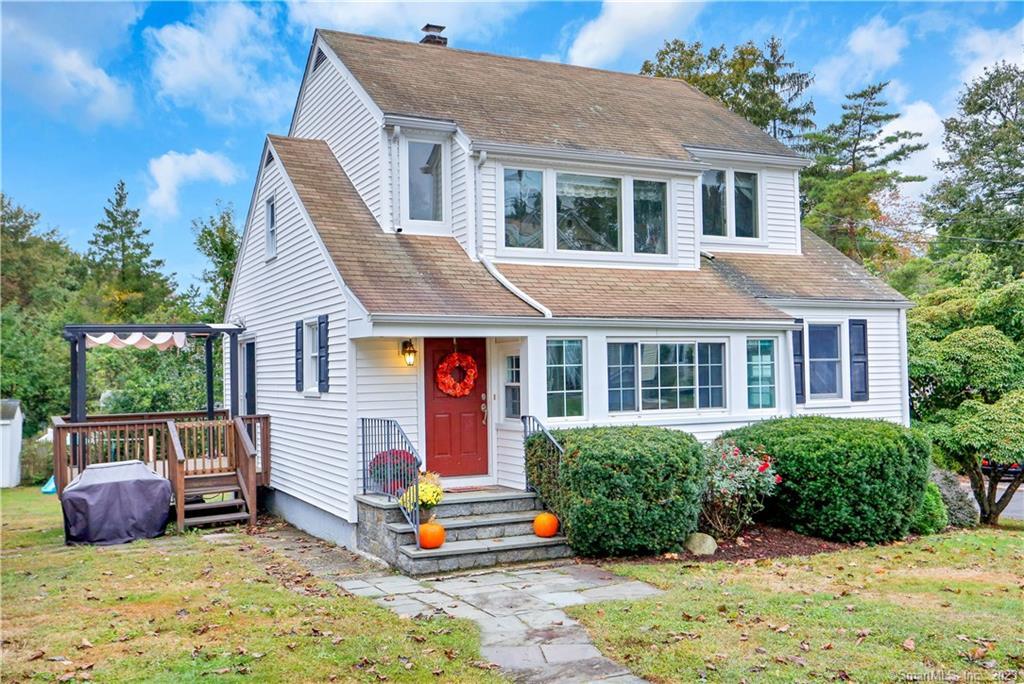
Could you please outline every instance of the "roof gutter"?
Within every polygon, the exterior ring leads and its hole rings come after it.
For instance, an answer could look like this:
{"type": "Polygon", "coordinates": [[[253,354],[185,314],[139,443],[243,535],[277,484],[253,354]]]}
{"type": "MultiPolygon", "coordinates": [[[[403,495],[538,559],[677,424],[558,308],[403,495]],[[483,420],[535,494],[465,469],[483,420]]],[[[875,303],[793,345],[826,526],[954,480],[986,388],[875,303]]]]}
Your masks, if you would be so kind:
{"type": "Polygon", "coordinates": [[[417,324],[507,325],[519,328],[539,325],[548,326],[602,328],[651,328],[674,329],[694,327],[739,330],[801,330],[801,324],[795,323],[793,318],[769,319],[687,319],[615,318],[548,317],[449,315],[376,313],[371,316],[374,324],[417,324]]]}
{"type": "Polygon", "coordinates": [[[699,161],[641,157],[634,157],[629,155],[588,150],[578,150],[562,148],[552,148],[529,145],[473,140],[473,150],[526,159],[557,159],[592,164],[604,164],[644,169],[684,171],[696,172],[709,168],[709,164],[699,161]]]}
{"type": "Polygon", "coordinates": [[[802,156],[738,151],[716,148],[707,148],[690,145],[683,145],[684,149],[697,160],[703,162],[705,167],[714,162],[726,162],[756,164],[794,168],[805,168],[813,164],[813,161],[802,156]]]}

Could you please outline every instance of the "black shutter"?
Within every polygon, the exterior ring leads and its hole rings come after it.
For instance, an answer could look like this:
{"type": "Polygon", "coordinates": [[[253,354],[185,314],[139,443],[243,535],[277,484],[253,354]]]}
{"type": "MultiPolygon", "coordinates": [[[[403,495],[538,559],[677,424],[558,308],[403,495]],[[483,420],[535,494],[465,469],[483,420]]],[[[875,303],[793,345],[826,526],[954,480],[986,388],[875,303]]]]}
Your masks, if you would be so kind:
{"type": "Polygon", "coordinates": [[[850,369],[851,393],[851,401],[865,401],[869,400],[868,366],[867,320],[863,319],[849,319],[850,369]]]}
{"type": "Polygon", "coordinates": [[[796,319],[795,322],[801,325],[801,329],[792,331],[793,363],[794,386],[795,392],[795,403],[802,404],[806,402],[805,387],[805,360],[803,319],[796,319]]]}
{"type": "Polygon", "coordinates": [[[318,372],[319,380],[318,389],[321,393],[329,391],[328,356],[328,315],[324,314],[318,317],[318,372]]]}
{"type": "Polygon", "coordinates": [[[295,387],[296,391],[303,391],[303,341],[304,325],[302,321],[295,322],[295,387]]]}

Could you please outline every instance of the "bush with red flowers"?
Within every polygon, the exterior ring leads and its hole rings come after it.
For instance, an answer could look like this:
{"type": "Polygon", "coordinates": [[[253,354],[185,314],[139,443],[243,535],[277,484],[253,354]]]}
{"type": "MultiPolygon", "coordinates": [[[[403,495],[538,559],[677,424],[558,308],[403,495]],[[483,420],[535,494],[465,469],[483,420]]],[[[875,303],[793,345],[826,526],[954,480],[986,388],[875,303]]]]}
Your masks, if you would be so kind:
{"type": "Polygon", "coordinates": [[[369,463],[367,475],[369,479],[367,490],[383,492],[395,496],[399,495],[419,478],[419,467],[415,456],[408,451],[400,449],[391,449],[377,453],[369,463]]]}
{"type": "Polygon", "coordinates": [[[771,456],[761,447],[745,450],[740,449],[734,441],[718,441],[709,447],[706,459],[707,469],[707,481],[702,503],[701,524],[705,531],[719,539],[732,539],[745,527],[753,523],[755,515],[764,509],[764,500],[771,496],[782,479],[775,471],[771,456]]]}

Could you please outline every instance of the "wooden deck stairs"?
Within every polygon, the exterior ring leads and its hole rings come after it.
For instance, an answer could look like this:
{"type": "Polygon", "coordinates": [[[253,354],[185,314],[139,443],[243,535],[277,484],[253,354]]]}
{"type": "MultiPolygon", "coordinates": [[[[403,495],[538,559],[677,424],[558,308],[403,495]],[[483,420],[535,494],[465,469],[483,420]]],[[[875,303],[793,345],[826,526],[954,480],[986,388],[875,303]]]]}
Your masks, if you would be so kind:
{"type": "Polygon", "coordinates": [[[216,525],[255,524],[255,501],[250,505],[250,497],[244,486],[244,481],[240,472],[189,476],[185,478],[185,487],[183,524],[184,528],[216,525]]]}

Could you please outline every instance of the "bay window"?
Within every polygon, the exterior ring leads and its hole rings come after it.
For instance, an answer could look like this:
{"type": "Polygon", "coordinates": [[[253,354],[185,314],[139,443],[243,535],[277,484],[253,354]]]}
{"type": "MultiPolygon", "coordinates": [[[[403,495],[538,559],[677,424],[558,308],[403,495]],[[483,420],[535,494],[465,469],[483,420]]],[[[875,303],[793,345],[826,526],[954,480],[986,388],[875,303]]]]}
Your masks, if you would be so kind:
{"type": "Polygon", "coordinates": [[[608,344],[608,392],[609,412],[652,411],[705,408],[725,408],[725,344],[721,342],[666,342],[652,343],[614,342],[608,344]]]}
{"type": "Polygon", "coordinates": [[[543,171],[505,168],[504,176],[505,246],[511,247],[537,249],[544,247],[543,206],[543,171]]]}
{"type": "Polygon", "coordinates": [[[701,179],[702,235],[709,237],[721,237],[755,239],[760,238],[759,181],[757,173],[730,169],[704,171],[701,179]]]}
{"type": "Polygon", "coordinates": [[[746,352],[748,408],[753,409],[769,409],[775,407],[775,362],[774,339],[748,339],[746,352]]]}
{"type": "Polygon", "coordinates": [[[621,252],[620,217],[621,182],[618,178],[559,173],[556,178],[556,202],[557,248],[563,250],[621,252]]]}
{"type": "Polygon", "coordinates": [[[547,376],[546,380],[547,400],[547,414],[548,418],[579,417],[584,415],[583,384],[584,380],[583,361],[583,341],[579,339],[548,339],[546,347],[547,376]]]}
{"type": "Polygon", "coordinates": [[[808,324],[808,349],[810,394],[812,398],[838,398],[842,396],[841,347],[841,326],[836,324],[808,324]]]}

